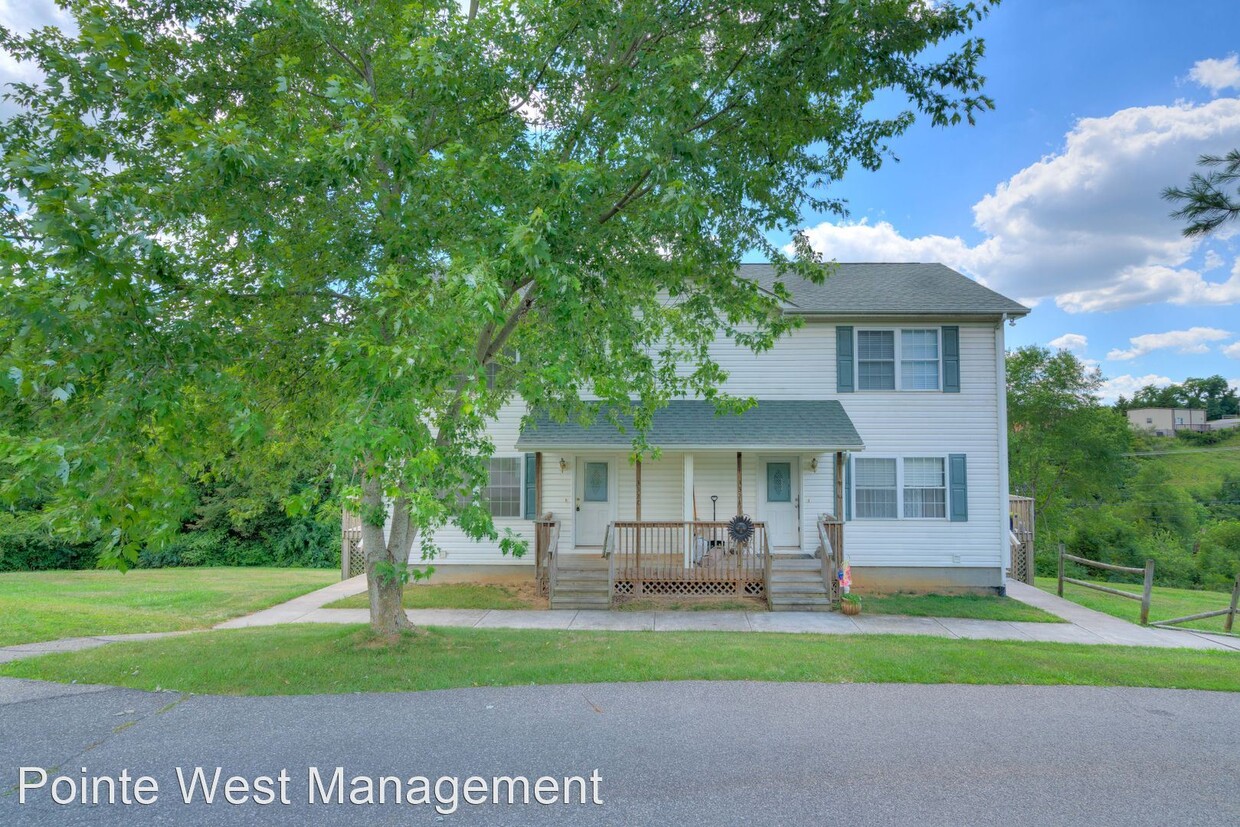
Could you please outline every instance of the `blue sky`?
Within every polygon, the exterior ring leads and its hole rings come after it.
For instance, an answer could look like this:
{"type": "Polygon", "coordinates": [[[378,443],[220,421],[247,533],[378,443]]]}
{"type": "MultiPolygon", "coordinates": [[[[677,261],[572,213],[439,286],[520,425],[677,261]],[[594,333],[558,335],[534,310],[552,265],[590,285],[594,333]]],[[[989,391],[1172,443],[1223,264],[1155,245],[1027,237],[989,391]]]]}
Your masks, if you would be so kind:
{"type": "Polygon", "coordinates": [[[808,216],[805,225],[817,250],[837,260],[940,260],[1033,307],[1035,312],[1008,332],[1010,344],[1065,345],[1103,369],[1109,398],[1147,383],[1163,384],[1190,376],[1220,374],[1240,385],[1240,225],[1197,244],[1184,240],[1159,193],[1165,186],[1185,183],[1198,155],[1240,146],[1240,3],[1197,0],[1173,3],[1144,0],[1008,0],[977,29],[988,45],[983,68],[996,108],[971,128],[936,129],[920,123],[892,145],[900,160],[873,174],[858,169],[832,190],[849,201],[850,217],[808,216]]]}
{"type": "MultiPolygon", "coordinates": [[[[1204,242],[1184,241],[1159,194],[1165,186],[1184,184],[1201,152],[1222,153],[1240,144],[1240,2],[1228,0],[1008,0],[977,28],[988,44],[983,69],[997,110],[982,115],[977,126],[935,129],[921,122],[892,145],[900,160],[874,173],[856,169],[831,192],[849,201],[850,217],[807,215],[803,228],[821,253],[841,261],[941,261],[1035,308],[1033,313],[1008,332],[1011,345],[1034,343],[1069,348],[1104,371],[1108,399],[1149,383],[1159,384],[1218,373],[1240,386],[1240,222],[1204,242]]],[[[0,23],[19,29],[66,21],[50,0],[0,0],[0,23]]],[[[30,75],[31,70],[0,56],[0,83],[30,75]]]]}

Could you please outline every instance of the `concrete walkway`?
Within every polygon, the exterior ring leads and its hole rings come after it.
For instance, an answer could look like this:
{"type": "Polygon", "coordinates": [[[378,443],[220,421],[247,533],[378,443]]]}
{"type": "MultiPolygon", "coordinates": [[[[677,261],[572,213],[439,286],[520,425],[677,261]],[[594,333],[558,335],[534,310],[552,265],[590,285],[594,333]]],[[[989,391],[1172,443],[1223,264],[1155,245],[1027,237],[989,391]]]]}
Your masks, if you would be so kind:
{"type": "MultiPolygon", "coordinates": [[[[888,615],[845,616],[836,612],[674,612],[652,611],[435,609],[407,610],[407,615],[417,625],[482,628],[520,628],[603,631],[707,631],[836,634],[908,634],[958,638],[1124,645],[1240,651],[1240,639],[1189,631],[1175,631],[1143,627],[1091,610],[1018,582],[1008,581],[1008,596],[1061,617],[1066,623],[1015,622],[948,618],[929,618],[888,615]]],[[[367,609],[328,609],[322,607],[341,598],[365,592],[365,576],[358,576],[258,613],[224,622],[215,628],[229,629],[292,623],[368,623],[367,609]]]]}

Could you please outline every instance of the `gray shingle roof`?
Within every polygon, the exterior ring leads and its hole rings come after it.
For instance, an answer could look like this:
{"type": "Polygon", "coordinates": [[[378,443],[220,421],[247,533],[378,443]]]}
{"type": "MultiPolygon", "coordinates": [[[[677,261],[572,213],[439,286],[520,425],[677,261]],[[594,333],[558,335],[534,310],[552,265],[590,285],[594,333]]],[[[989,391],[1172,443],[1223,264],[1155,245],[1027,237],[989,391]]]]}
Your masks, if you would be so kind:
{"type": "MultiPolygon", "coordinates": [[[[712,401],[676,400],[654,415],[653,425],[647,436],[649,444],[665,449],[712,449],[861,450],[864,444],[840,402],[833,400],[809,401],[759,401],[756,406],[739,415],[717,415],[712,401]]],[[[601,414],[591,426],[583,426],[575,422],[557,423],[546,416],[535,416],[532,424],[523,427],[516,448],[523,451],[557,449],[630,449],[632,442],[631,419],[622,419],[627,432],[621,433],[601,414]]]]}
{"type": "MultiPolygon", "coordinates": [[[[784,283],[791,293],[794,305],[789,311],[796,313],[855,315],[976,315],[997,316],[1004,313],[1021,317],[1029,312],[1028,308],[985,287],[944,265],[936,263],[840,263],[822,284],[815,284],[792,275],[785,276],[784,283]]],[[[741,264],[740,275],[768,288],[777,280],[774,268],[767,264],[741,264]]]]}

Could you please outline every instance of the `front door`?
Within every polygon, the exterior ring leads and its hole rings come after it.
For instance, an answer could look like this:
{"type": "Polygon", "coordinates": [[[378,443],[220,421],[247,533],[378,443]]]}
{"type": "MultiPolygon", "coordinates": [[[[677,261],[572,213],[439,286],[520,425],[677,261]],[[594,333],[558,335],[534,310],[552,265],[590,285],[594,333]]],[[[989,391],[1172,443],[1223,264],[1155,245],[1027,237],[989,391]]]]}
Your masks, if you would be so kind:
{"type": "Polygon", "coordinates": [[[578,459],[577,476],[575,535],[575,546],[603,546],[607,527],[612,519],[614,495],[610,461],[595,459],[578,459]]]}
{"type": "Polygon", "coordinates": [[[760,479],[761,489],[759,493],[761,511],[760,515],[767,525],[769,546],[774,550],[800,547],[799,524],[799,463],[793,458],[763,459],[760,479]]]}

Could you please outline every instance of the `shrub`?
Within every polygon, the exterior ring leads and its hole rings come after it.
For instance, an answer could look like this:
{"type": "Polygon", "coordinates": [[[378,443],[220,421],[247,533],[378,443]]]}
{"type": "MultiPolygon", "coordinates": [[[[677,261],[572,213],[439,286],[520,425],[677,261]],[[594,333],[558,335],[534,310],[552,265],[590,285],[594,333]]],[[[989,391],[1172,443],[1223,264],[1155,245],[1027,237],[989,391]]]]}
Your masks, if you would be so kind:
{"type": "Polygon", "coordinates": [[[1234,584],[1236,576],[1240,573],[1240,520],[1229,520],[1214,523],[1203,532],[1197,558],[1197,567],[1200,573],[1201,584],[1206,588],[1224,590],[1230,590],[1234,584]]]}

